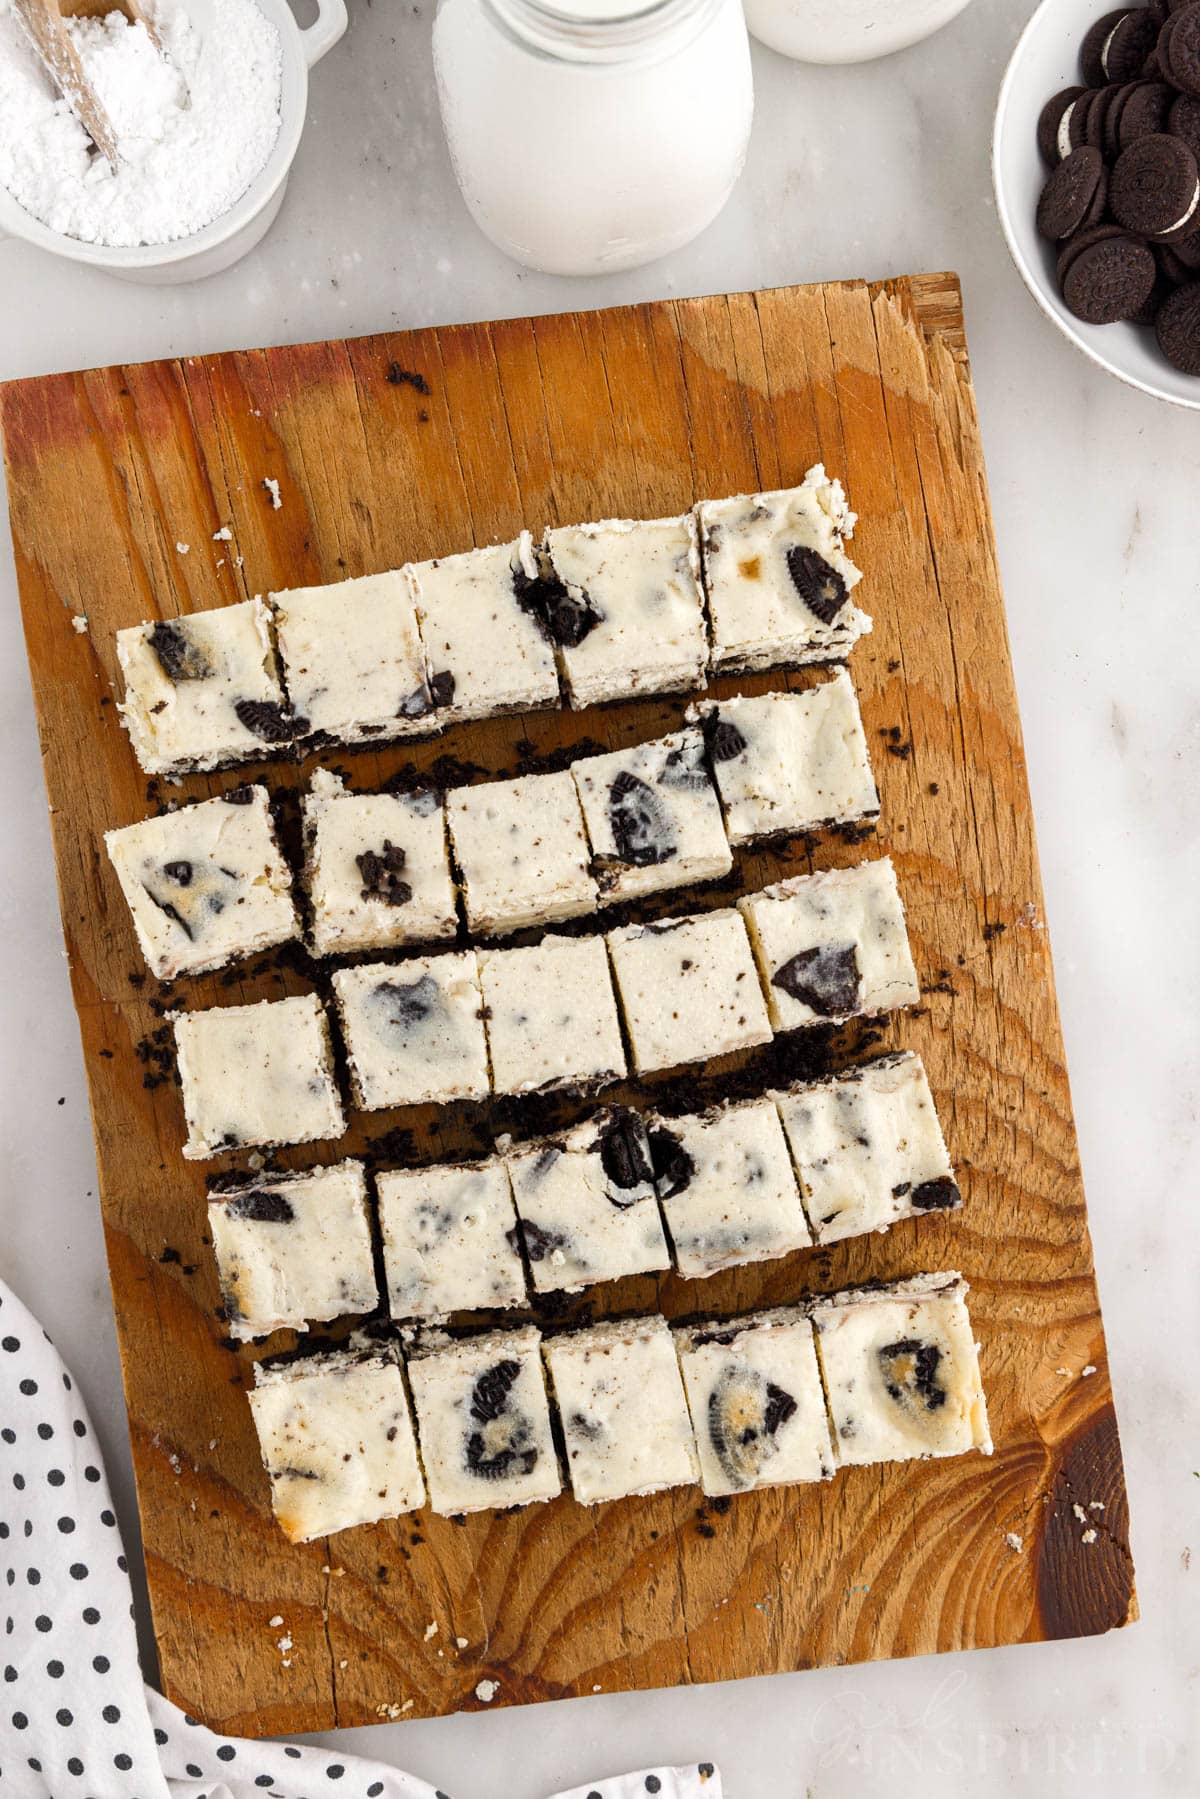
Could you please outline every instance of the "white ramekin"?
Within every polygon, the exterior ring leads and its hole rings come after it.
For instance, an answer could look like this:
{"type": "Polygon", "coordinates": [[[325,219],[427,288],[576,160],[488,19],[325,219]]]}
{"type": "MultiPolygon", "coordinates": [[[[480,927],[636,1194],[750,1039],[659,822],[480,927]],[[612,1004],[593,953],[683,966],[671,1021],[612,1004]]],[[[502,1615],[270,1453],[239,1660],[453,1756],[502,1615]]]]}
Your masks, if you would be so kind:
{"type": "Polygon", "coordinates": [[[193,281],[226,269],[259,242],[278,213],[304,125],[309,70],[342,36],[348,24],[345,0],[317,0],[318,15],[311,27],[301,30],[286,0],[255,0],[279,32],[282,60],[280,132],[269,157],[247,190],[224,215],[198,232],[168,244],[123,249],[88,243],[51,230],[32,216],[0,185],[0,237],[17,236],[55,255],[105,270],[124,279],[159,284],[193,281]]]}

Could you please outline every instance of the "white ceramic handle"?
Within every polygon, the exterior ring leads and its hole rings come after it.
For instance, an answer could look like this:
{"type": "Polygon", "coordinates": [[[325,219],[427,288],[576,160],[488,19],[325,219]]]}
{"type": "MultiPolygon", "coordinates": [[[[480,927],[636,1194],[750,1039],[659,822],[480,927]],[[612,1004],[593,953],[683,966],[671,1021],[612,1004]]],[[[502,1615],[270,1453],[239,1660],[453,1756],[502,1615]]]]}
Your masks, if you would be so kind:
{"type": "Polygon", "coordinates": [[[318,0],[318,17],[312,25],[299,33],[308,66],[312,67],[338,42],[347,29],[348,19],[345,0],[318,0]]]}

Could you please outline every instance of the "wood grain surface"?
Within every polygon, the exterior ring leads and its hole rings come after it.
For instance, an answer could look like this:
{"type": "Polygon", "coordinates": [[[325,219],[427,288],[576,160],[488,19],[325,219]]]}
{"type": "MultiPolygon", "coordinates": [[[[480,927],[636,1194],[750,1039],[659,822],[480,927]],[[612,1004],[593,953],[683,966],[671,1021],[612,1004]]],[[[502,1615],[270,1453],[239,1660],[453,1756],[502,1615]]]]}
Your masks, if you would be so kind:
{"type": "MultiPolygon", "coordinates": [[[[497,1705],[1104,1631],[1136,1615],[1123,1476],[1092,1263],[976,414],[955,278],[930,276],[744,294],[117,368],[15,383],[0,392],[16,558],[53,824],[63,917],[87,1066],[155,1627],[167,1692],[214,1727],[253,1736],[479,1708],[478,1683],[495,1681],[497,1705]],[[293,1549],[275,1529],[244,1394],[256,1350],[226,1341],[205,1223],[205,1169],[181,1161],[182,1112],[167,1062],[160,1009],[305,991],[313,972],[272,958],[166,991],[143,978],[129,920],[100,837],[173,797],[198,798],[237,785],[237,773],[148,786],[117,723],[116,628],[512,536],[521,525],[678,511],[700,497],[793,483],[816,458],[844,478],[861,520],[853,548],[876,629],[851,658],[884,804],[877,839],[896,859],[924,996],[918,1012],[837,1036],[818,1031],[639,1091],[687,1103],[902,1044],[923,1054],[966,1197],[965,1210],[694,1284],[668,1275],[618,1283],[573,1301],[570,1314],[736,1312],[865,1279],[954,1266],[967,1274],[996,1442],[995,1457],[847,1471],[824,1489],[774,1489],[715,1506],[690,1489],[586,1510],[568,1498],[522,1513],[452,1522],[424,1515],[293,1549]]],[[[458,779],[509,772],[570,746],[627,744],[675,724],[685,699],[460,727],[428,746],[323,756],[365,788],[409,765],[458,779]]],[[[560,1099],[357,1118],[344,1142],[282,1155],[291,1167],[366,1149],[385,1162],[484,1148],[498,1127],[526,1133],[583,1108],[560,1099]]],[[[837,837],[737,855],[732,879],[687,901],[709,906],[781,875],[858,859],[864,850],[837,837]]],[[[297,786],[308,770],[275,764],[266,777],[277,793],[297,786]]],[[[718,691],[759,691],[784,677],[720,681],[718,691]]],[[[636,914],[680,910],[676,895],[636,914]]]]}

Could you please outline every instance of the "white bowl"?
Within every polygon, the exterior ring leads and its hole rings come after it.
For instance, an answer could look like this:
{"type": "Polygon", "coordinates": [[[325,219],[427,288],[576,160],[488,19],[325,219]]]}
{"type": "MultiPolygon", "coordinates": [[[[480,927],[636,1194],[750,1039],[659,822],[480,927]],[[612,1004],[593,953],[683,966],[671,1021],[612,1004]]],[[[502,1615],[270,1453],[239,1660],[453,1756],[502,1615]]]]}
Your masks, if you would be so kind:
{"type": "Polygon", "coordinates": [[[1059,90],[1081,82],[1078,57],[1083,36],[1104,9],[1104,0],[1043,0],[1016,45],[1000,90],[993,136],[993,180],[1000,221],[1013,259],[1029,290],[1044,312],[1087,357],[1128,384],[1172,404],[1200,410],[1200,379],[1173,369],[1161,355],[1152,331],[1125,323],[1091,327],[1073,316],[1061,298],[1055,277],[1056,249],[1040,237],[1034,224],[1037,201],[1048,173],[1036,145],[1036,125],[1043,104],[1059,90]]]}
{"type": "MultiPolygon", "coordinates": [[[[117,248],[85,242],[54,231],[33,218],[0,184],[0,236],[18,236],[53,254],[102,269],[127,280],[163,284],[195,280],[227,268],[258,243],[278,213],[304,125],[309,70],[342,36],[348,23],[345,0],[317,0],[318,16],[309,29],[300,30],[287,0],[255,0],[279,32],[282,60],[280,131],[269,158],[247,190],[225,214],[201,230],[168,244],[117,248]]],[[[196,6],[197,24],[203,27],[203,1],[196,6]]]]}

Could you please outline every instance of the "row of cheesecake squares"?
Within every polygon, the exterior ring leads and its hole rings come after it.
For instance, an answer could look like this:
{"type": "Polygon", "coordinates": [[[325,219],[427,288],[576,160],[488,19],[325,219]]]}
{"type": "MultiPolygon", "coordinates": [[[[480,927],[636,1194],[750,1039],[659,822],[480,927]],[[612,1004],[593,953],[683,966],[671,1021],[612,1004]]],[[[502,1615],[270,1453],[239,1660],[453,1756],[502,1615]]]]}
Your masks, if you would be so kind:
{"type": "MultiPolygon", "coordinates": [[[[721,1057],[805,1027],[887,1012],[917,1003],[919,993],[894,866],[884,857],[781,882],[740,898],[735,906],[585,936],[550,932],[528,945],[474,948],[338,968],[331,981],[354,1104],[363,1110],[447,1103],[554,1089],[594,1090],[630,1073],[638,1076],[721,1057]]],[[[326,1014],[318,995],[311,993],[273,1002],[197,1009],[171,1014],[187,1130],[184,1156],[202,1159],[232,1148],[260,1148],[339,1138],[347,1128],[326,1014]]]]}
{"type": "Polygon", "coordinates": [[[661,1316],[619,1320],[544,1338],[534,1326],[464,1337],[418,1328],[400,1331],[400,1343],[358,1336],[345,1349],[259,1366],[250,1401],[277,1519],[290,1541],[300,1542],[423,1508],[448,1517],[551,1500],[562,1491],[564,1468],[575,1500],[589,1506],[691,1483],[718,1497],[765,1487],[826,1480],[844,1467],[992,1450],[984,1392],[962,1277],[948,1271],[826,1296],[791,1307],[671,1329],[661,1316]]]}
{"type": "Polygon", "coordinates": [[[527,1306],[531,1297],[673,1268],[684,1278],[705,1278],[732,1266],[764,1261],[959,1207],[961,1199],[921,1059],[905,1051],[866,1062],[835,1077],[680,1117],[613,1107],[550,1137],[516,1144],[504,1137],[488,1159],[381,1170],[374,1175],[374,1208],[363,1163],[353,1159],[304,1171],[219,1178],[210,1196],[208,1219],[228,1325],[234,1338],[249,1340],[378,1310],[375,1238],[392,1320],[443,1322],[454,1314],[527,1306]]]}
{"type": "MultiPolygon", "coordinates": [[[[494,936],[590,913],[612,904],[715,879],[729,873],[735,846],[876,818],[879,804],[857,699],[848,673],[840,670],[810,689],[700,702],[684,727],[657,739],[578,758],[568,768],[452,787],[444,795],[424,785],[400,792],[349,792],[338,774],[318,768],[302,800],[308,947],[319,956],[401,947],[454,937],[462,921],[470,935],[494,936]]],[[[301,935],[290,872],[276,838],[267,790],[258,784],[107,832],[106,844],[148,965],[162,981],[209,971],[301,935]]]]}
{"type": "Polygon", "coordinates": [[[120,714],[146,772],[174,774],[261,758],[287,746],[326,741],[377,743],[434,732],[455,721],[571,704],[575,708],[639,695],[702,689],[710,671],[770,668],[842,659],[872,622],[849,598],[861,575],[843,549],[854,522],[840,485],[818,465],[793,489],[704,503],[679,517],[646,521],[615,520],[547,530],[538,545],[526,531],[515,542],[414,563],[382,574],[283,591],[236,605],[128,627],[116,637],[125,686],[120,714]]]}

